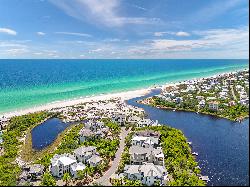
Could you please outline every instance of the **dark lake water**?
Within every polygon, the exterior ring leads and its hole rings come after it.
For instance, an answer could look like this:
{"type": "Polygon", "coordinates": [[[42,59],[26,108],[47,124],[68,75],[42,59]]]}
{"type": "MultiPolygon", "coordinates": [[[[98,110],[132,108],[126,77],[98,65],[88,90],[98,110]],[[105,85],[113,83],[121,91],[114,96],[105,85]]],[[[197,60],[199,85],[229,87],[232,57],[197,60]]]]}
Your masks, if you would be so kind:
{"type": "Polygon", "coordinates": [[[228,185],[232,186],[234,185],[249,186],[249,119],[244,120],[242,123],[234,122],[225,119],[189,112],[175,112],[156,108],[140,104],[134,101],[160,93],[159,90],[155,90],[147,96],[132,99],[127,101],[128,104],[143,108],[150,119],[159,121],[159,123],[166,124],[172,127],[182,130],[185,135],[192,144],[192,151],[198,152],[197,160],[202,171],[202,175],[208,175],[210,179],[208,185],[212,186],[228,185]]]}
{"type": "Polygon", "coordinates": [[[41,150],[51,144],[56,138],[58,134],[67,128],[69,124],[63,122],[59,119],[57,118],[52,118],[50,119],[49,119],[43,123],[37,126],[31,131],[32,137],[32,148],[36,150],[41,150]]]}

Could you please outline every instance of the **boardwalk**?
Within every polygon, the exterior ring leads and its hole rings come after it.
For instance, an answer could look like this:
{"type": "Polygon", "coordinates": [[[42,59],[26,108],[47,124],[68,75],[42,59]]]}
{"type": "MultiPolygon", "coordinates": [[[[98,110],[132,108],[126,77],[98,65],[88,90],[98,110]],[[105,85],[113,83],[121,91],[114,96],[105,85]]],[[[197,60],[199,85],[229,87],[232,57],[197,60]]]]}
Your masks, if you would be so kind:
{"type": "Polygon", "coordinates": [[[122,127],[120,138],[120,143],[119,148],[116,153],[115,158],[112,164],[112,165],[106,173],[100,178],[93,182],[95,182],[99,184],[107,186],[111,186],[111,182],[110,184],[109,180],[113,173],[114,174],[118,167],[121,157],[121,155],[124,149],[125,143],[125,139],[128,134],[131,131],[129,130],[125,130],[125,127],[122,127]]]}

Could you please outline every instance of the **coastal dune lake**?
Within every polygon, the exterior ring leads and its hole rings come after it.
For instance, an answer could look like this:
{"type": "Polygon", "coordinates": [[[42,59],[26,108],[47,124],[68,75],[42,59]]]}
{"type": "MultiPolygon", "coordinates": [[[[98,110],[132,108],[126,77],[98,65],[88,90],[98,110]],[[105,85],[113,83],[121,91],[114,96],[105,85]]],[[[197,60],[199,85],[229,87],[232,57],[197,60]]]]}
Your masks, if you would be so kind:
{"type": "Polygon", "coordinates": [[[149,118],[153,120],[157,120],[162,124],[166,124],[172,127],[182,130],[188,140],[192,142],[192,151],[199,154],[196,158],[201,168],[202,175],[208,175],[210,179],[209,185],[215,185],[217,186],[226,185],[232,186],[234,185],[249,186],[249,119],[244,120],[242,123],[234,122],[228,120],[207,115],[198,114],[191,112],[186,112],[166,110],[161,109],[137,103],[136,101],[160,93],[156,90],[146,96],[132,99],[127,101],[128,104],[139,107],[144,109],[149,118]]]}
{"type": "Polygon", "coordinates": [[[39,125],[32,129],[31,133],[32,137],[32,148],[36,150],[41,150],[50,145],[56,139],[57,135],[67,128],[69,124],[62,122],[60,119],[56,118],[51,118],[39,125]]]}

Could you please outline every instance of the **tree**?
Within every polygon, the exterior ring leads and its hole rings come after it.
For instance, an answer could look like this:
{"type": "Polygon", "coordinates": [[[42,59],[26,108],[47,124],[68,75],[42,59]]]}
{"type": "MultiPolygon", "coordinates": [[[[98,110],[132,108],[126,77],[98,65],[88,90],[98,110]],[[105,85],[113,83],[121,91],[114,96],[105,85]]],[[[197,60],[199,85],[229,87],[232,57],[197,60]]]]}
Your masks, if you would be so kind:
{"type": "Polygon", "coordinates": [[[42,179],[41,186],[56,186],[56,182],[54,178],[49,172],[45,172],[42,179]]]}
{"type": "Polygon", "coordinates": [[[160,180],[156,180],[154,183],[154,186],[160,186],[161,182],[160,180]]]}
{"type": "Polygon", "coordinates": [[[83,180],[85,176],[85,172],[81,170],[77,171],[77,178],[81,180],[83,180]]]}
{"type": "Polygon", "coordinates": [[[66,186],[68,186],[69,181],[70,183],[71,177],[69,173],[64,173],[62,180],[66,183],[66,186]]]}

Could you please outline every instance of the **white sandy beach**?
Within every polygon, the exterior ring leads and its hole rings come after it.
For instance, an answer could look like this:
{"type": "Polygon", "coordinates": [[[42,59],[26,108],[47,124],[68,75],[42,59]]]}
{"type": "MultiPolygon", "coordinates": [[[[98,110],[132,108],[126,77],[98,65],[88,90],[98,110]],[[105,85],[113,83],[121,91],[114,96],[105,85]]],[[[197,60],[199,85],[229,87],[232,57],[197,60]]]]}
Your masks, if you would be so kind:
{"type": "Polygon", "coordinates": [[[96,96],[92,96],[75,99],[69,100],[58,101],[50,103],[44,105],[26,109],[0,114],[0,118],[4,116],[4,117],[9,118],[14,116],[18,116],[30,113],[32,113],[45,110],[50,110],[50,109],[63,107],[70,106],[86,102],[94,101],[107,100],[112,98],[119,97],[123,100],[126,100],[145,95],[150,92],[151,89],[149,88],[147,89],[138,89],[140,90],[122,92],[118,93],[106,94],[96,96]]]}
{"type": "MultiPolygon", "coordinates": [[[[115,93],[107,94],[103,94],[95,96],[88,96],[75,99],[67,100],[57,101],[39,106],[34,107],[26,109],[0,114],[0,118],[3,117],[10,118],[10,117],[23,115],[40,111],[49,110],[54,108],[58,108],[75,105],[86,102],[95,101],[106,100],[114,98],[119,97],[123,100],[127,100],[138,97],[143,96],[147,94],[151,91],[152,88],[159,88],[164,89],[169,86],[173,86],[178,85],[182,82],[189,81],[187,80],[182,80],[184,81],[180,81],[173,83],[168,83],[158,86],[141,89],[130,91],[115,93]]],[[[221,76],[230,73],[235,73],[238,71],[232,71],[230,72],[226,72],[218,74],[216,74],[212,76],[208,76],[200,78],[195,78],[189,80],[200,80],[212,77],[221,76]]]]}

